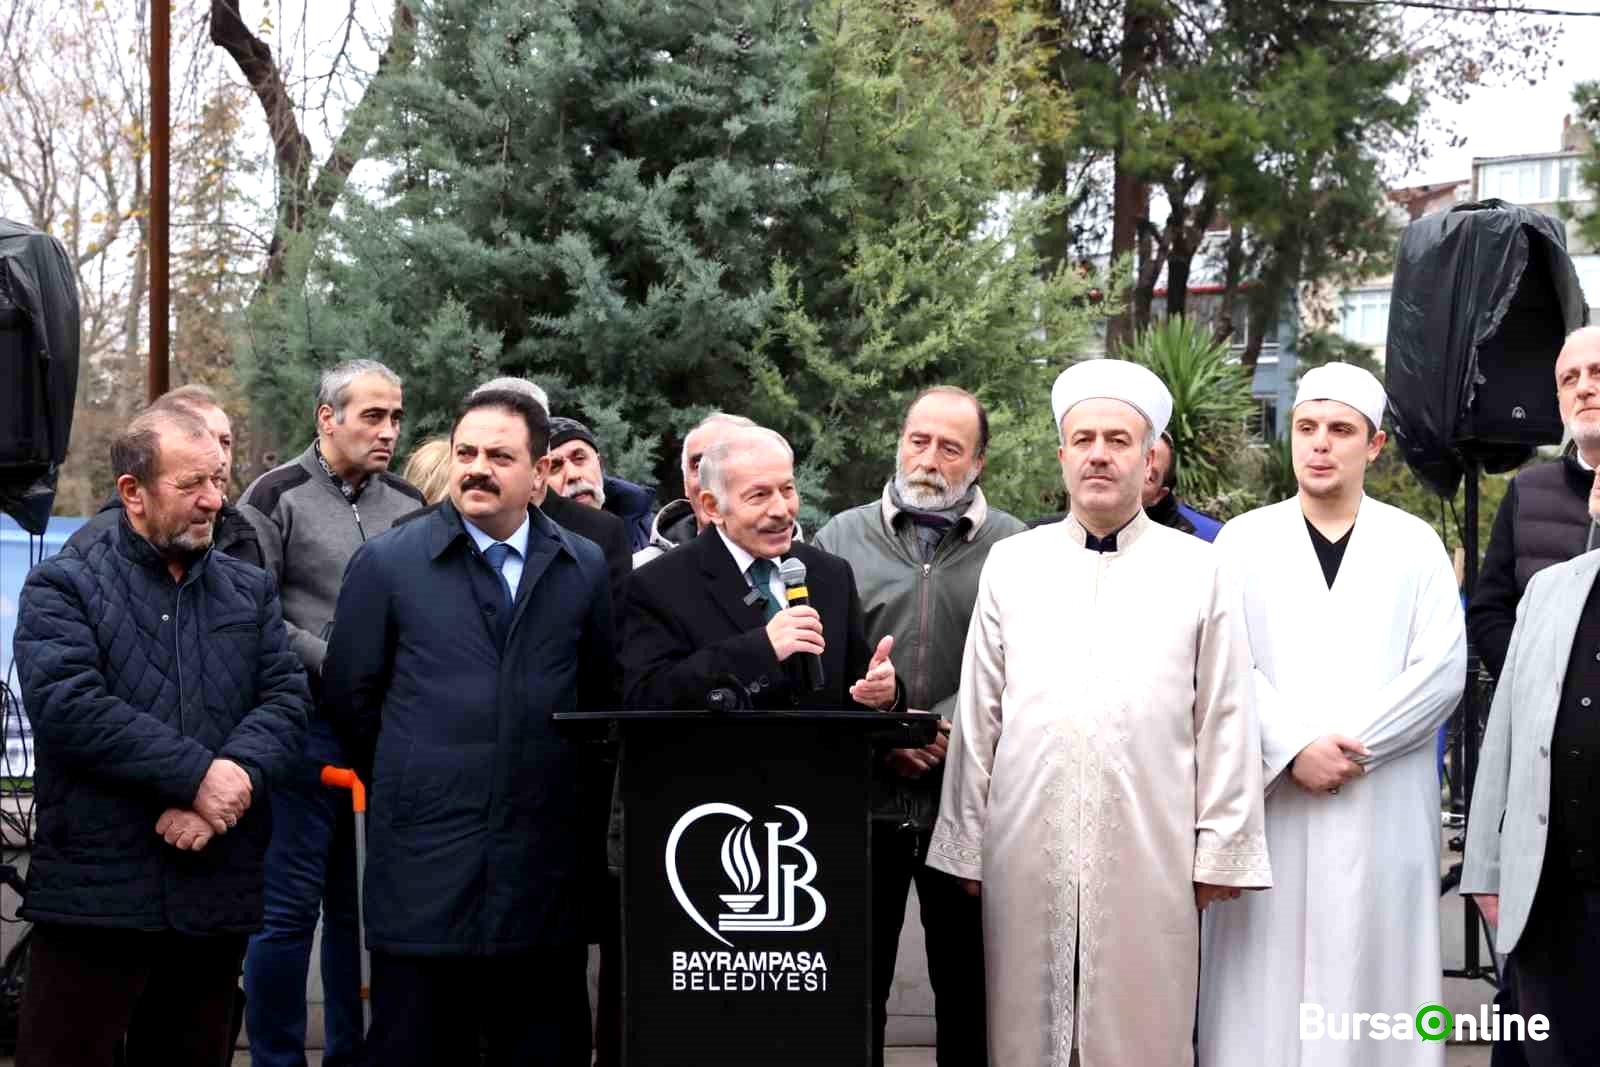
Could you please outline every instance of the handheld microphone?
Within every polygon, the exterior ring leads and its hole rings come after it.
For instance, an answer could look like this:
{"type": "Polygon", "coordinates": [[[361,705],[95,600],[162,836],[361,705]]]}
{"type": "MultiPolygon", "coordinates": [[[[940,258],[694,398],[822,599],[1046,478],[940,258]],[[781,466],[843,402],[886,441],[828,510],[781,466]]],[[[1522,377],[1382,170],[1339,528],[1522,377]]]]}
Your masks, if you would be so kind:
{"type": "MultiPolygon", "coordinates": [[[[788,606],[792,607],[809,605],[809,595],[806,583],[807,570],[803,561],[793,557],[783,559],[779,566],[779,575],[786,589],[788,606]]],[[[805,662],[805,668],[811,691],[821,691],[825,686],[825,671],[820,658],[817,654],[804,653],[799,655],[805,662]]]]}

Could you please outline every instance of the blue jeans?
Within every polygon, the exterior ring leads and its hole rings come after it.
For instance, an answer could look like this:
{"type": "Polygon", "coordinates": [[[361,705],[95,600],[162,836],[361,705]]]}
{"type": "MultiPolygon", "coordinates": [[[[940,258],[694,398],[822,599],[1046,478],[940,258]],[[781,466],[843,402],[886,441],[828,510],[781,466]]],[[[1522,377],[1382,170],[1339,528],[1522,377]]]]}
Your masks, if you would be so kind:
{"type": "Polygon", "coordinates": [[[322,913],[321,969],[325,1002],[325,1067],[352,1067],[360,1061],[363,1040],[353,821],[349,792],[322,786],[319,771],[337,749],[325,724],[314,720],[307,737],[306,752],[271,793],[273,831],[265,862],[263,930],[251,937],[245,959],[246,1017],[252,1067],[304,1067],[307,1020],[306,983],[316,922],[322,913]]]}

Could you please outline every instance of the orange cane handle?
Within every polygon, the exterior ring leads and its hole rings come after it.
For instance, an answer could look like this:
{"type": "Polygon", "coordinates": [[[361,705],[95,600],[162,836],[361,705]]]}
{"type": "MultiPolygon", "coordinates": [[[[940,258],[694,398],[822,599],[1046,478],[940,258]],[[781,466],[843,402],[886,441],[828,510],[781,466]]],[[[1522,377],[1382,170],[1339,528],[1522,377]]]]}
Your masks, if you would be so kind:
{"type": "Polygon", "coordinates": [[[366,788],[353,770],[326,765],[321,769],[321,780],[324,785],[334,788],[343,788],[351,790],[353,811],[363,814],[367,809],[367,799],[366,788]]]}

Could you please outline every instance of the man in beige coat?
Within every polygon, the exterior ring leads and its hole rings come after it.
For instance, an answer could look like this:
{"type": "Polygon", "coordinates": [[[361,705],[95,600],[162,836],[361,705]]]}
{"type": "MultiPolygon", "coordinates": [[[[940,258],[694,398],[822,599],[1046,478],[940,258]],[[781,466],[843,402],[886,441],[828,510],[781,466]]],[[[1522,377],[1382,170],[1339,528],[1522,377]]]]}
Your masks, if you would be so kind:
{"type": "Polygon", "coordinates": [[[1272,884],[1265,847],[1259,738],[1249,689],[1250,663],[1235,593],[1220,574],[1211,545],[1152,522],[1139,505],[1151,445],[1171,415],[1171,396],[1152,372],[1118,360],[1089,360],[1063,371],[1051,395],[1062,442],[1059,455],[1072,506],[1067,520],[1010,538],[993,547],[984,570],[967,644],[940,810],[927,862],[962,879],[983,899],[990,1067],[1191,1065],[1200,910],[1212,901],[1272,884]]]}

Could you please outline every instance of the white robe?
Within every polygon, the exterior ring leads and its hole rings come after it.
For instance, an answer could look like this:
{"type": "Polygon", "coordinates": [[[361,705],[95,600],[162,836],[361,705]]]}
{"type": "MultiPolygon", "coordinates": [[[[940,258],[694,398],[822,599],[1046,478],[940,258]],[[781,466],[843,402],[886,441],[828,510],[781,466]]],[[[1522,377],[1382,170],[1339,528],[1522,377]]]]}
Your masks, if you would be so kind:
{"type": "Polygon", "coordinates": [[[1229,521],[1215,543],[1226,569],[1242,592],[1254,670],[1267,787],[1266,828],[1276,888],[1214,905],[1205,915],[1198,1034],[1200,1067],[1386,1067],[1443,1063],[1443,1043],[1387,1040],[1300,1040],[1300,1004],[1318,1005],[1327,1012],[1413,1013],[1442,994],[1439,924],[1440,790],[1435,745],[1436,729],[1454,710],[1465,683],[1465,639],[1462,609],[1451,564],[1437,535],[1425,522],[1370,498],[1363,498],[1335,583],[1328,588],[1296,497],[1229,521]],[[1308,794],[1284,772],[1303,746],[1331,732],[1354,737],[1372,751],[1365,776],[1344,786],[1338,795],[1308,794]]]}
{"type": "Polygon", "coordinates": [[[1083,527],[1071,518],[997,543],[986,562],[968,636],[940,809],[927,863],[952,875],[982,881],[990,1067],[1067,1067],[1075,1043],[1084,1067],[1180,1067],[1191,1063],[1199,931],[1193,882],[1252,887],[1271,885],[1263,834],[1259,744],[1251,703],[1248,659],[1236,594],[1221,578],[1211,545],[1150,522],[1141,512],[1118,536],[1118,552],[1087,551],[1083,527]]]}

